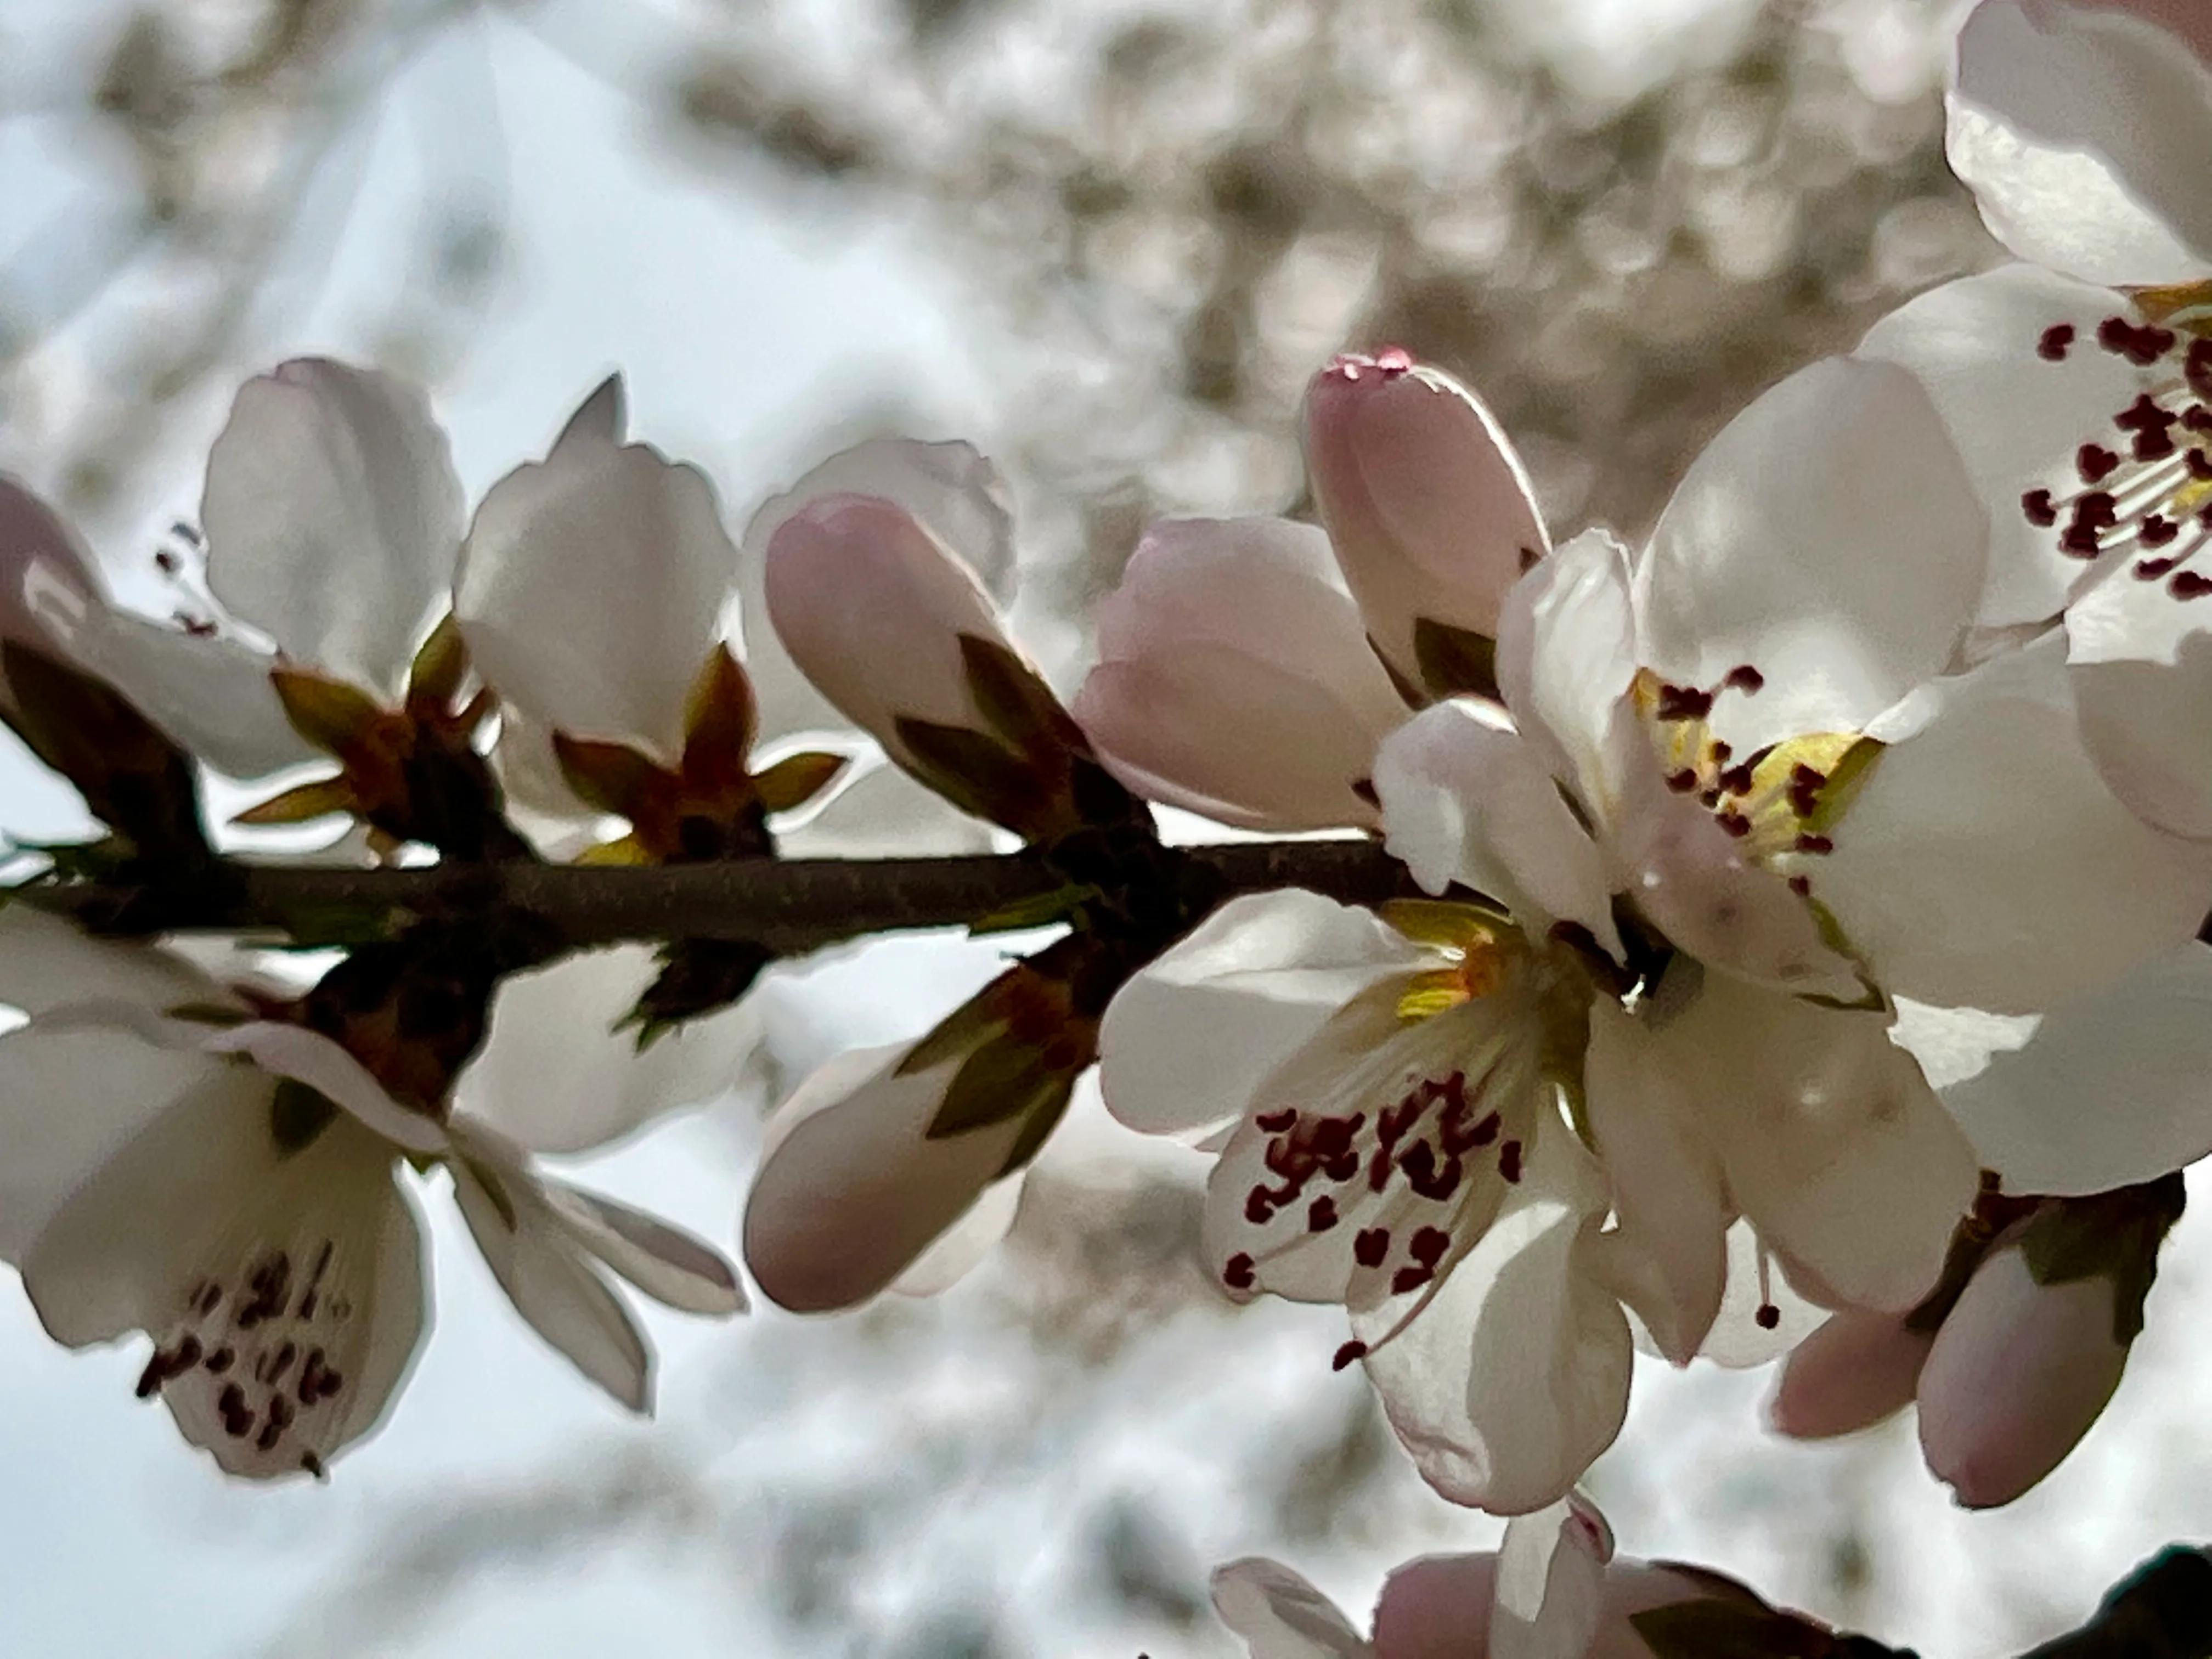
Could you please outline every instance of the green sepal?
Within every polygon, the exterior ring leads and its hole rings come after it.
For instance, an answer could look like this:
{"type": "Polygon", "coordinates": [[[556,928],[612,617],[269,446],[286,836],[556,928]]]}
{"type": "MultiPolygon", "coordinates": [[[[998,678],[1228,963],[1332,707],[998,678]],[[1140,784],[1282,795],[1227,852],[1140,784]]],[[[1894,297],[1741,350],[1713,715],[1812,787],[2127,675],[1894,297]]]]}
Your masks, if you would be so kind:
{"type": "Polygon", "coordinates": [[[288,1159],[307,1149],[329,1127],[341,1109],[325,1095],[296,1079],[287,1078],[278,1079],[270,1108],[270,1133],[280,1159],[288,1159]]]}
{"type": "Polygon", "coordinates": [[[2125,1348],[2143,1329],[2145,1301],[2156,1277],[2158,1249],[2185,1205],[2185,1190],[2178,1171],[2158,1181],[2085,1199],[2053,1200],[2024,1225],[2019,1243],[2033,1282],[2047,1286],[2104,1275],[2113,1280],[2113,1340],[2125,1348]]]}
{"type": "Polygon", "coordinates": [[[1051,1091],[1066,1086],[1066,1078],[1048,1064],[1037,1047],[1005,1030],[971,1052],[954,1075],[926,1134],[929,1139],[942,1139],[1006,1122],[1038,1107],[1051,1091]]]}
{"type": "Polygon", "coordinates": [[[1088,753],[1087,739],[1050,688],[1028,663],[1001,642],[964,632],[957,637],[968,686],[988,728],[1022,755],[1040,756],[1056,750],[1088,753]]]}
{"type": "Polygon", "coordinates": [[[1062,1076],[1056,1088],[1045,1093],[1033,1107],[999,1173],[1000,1179],[1021,1169],[1034,1159],[1066,1112],[1073,1091],[1074,1078],[1062,1076]]]}
{"type": "Polygon", "coordinates": [[[962,810],[1026,834],[1044,822],[1052,792],[1031,762],[993,737],[964,728],[902,715],[896,718],[893,727],[907,765],[923,783],[962,810]]]}

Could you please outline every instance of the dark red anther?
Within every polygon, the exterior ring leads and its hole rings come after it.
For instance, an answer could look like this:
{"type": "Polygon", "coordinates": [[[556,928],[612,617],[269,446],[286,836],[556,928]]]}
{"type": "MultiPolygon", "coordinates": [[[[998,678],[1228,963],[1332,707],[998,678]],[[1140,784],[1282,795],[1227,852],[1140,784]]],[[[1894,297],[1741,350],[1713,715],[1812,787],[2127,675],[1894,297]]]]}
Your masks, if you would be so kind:
{"type": "Polygon", "coordinates": [[[1415,1232],[1408,1244],[1408,1253],[1419,1265],[1433,1272],[1449,1249],[1450,1242],[1449,1235],[1441,1229],[1432,1226],[1423,1226],[1415,1232]]]}
{"type": "Polygon", "coordinates": [[[2051,490],[2044,488],[2027,491],[2021,499],[2022,511],[2028,522],[2039,527],[2052,527],[2057,523],[2058,510],[2051,490]]]}
{"type": "Polygon", "coordinates": [[[2102,551],[2099,532],[2116,526],[2118,520],[2117,500],[2108,492],[2091,491],[2075,500],[2072,521],[2061,537],[2061,550],[2085,559],[2094,559],[2102,551]]]}
{"type": "Polygon", "coordinates": [[[2192,340],[2185,356],[2184,375],[2191,391],[2198,398],[2212,400],[2212,340],[2200,337],[2192,340]]]}
{"type": "Polygon", "coordinates": [[[2179,418],[2166,410],[2146,392],[2115,418],[2115,425],[2134,434],[2133,455],[2138,461],[2150,461],[2169,458],[2177,450],[2170,432],[2179,418]]]}
{"type": "Polygon", "coordinates": [[[1333,1197],[1324,1195],[1316,1199],[1310,1207],[1307,1219],[1309,1231],[1316,1233],[1327,1231],[1335,1226],[1340,1219],[1333,1197]]]}
{"type": "Polygon", "coordinates": [[[1755,1311],[1754,1319],[1760,1328],[1769,1330],[1778,1328],[1781,1320],[1781,1312],[1778,1306],[1771,1303],[1762,1303],[1755,1311]]]}
{"type": "Polygon", "coordinates": [[[1832,852],[1834,844],[1830,836],[1811,834],[1802,834],[1796,839],[1795,848],[1797,852],[1812,854],[1826,854],[1832,852]]]}
{"type": "Polygon", "coordinates": [[[1340,1371],[1365,1356],[1369,1351],[1366,1343],[1354,1340],[1346,1341],[1337,1349],[1332,1360],[1332,1371],[1340,1371]]]}
{"type": "Polygon", "coordinates": [[[1787,884],[1792,892],[1802,897],[1810,896],[1811,888],[1810,878],[1802,874],[1788,877],[1787,884]]]}
{"type": "Polygon", "coordinates": [[[2039,337],[2037,348],[2038,355],[2044,360],[2055,362],[2064,361],[2076,337],[2076,331],[2074,325],[2061,323],[2053,325],[2045,330],[2039,337]]]}
{"type": "Polygon", "coordinates": [[[219,1285],[209,1284],[201,1293],[198,1304],[198,1311],[204,1317],[212,1314],[222,1299],[223,1292],[219,1285]]]}
{"type": "Polygon", "coordinates": [[[168,1378],[163,1354],[157,1349],[143,1369],[134,1390],[137,1398],[143,1400],[151,1397],[168,1378]]]}
{"type": "Polygon", "coordinates": [[[1801,819],[1810,816],[1818,805],[1820,793],[1828,781],[1826,774],[1806,763],[1799,763],[1793,767],[1788,783],[1788,797],[1792,811],[1801,819]]]}
{"type": "Polygon", "coordinates": [[[2175,539],[2179,532],[2179,526],[2154,513],[2147,515],[2142,522],[2139,532],[2142,544],[2150,547],[2163,546],[2175,539]]]}
{"type": "Polygon", "coordinates": [[[228,1345],[219,1347],[208,1355],[203,1367],[211,1375],[220,1376],[228,1371],[235,1358],[235,1351],[228,1345]]]}
{"type": "Polygon", "coordinates": [[[1699,781],[1698,773],[1694,769],[1682,769],[1667,774],[1665,779],[1666,787],[1675,793],[1687,793],[1697,788],[1699,781]]]}
{"type": "Polygon", "coordinates": [[[1722,682],[1723,685],[1747,695],[1755,695],[1764,689],[1765,680],[1763,674],[1753,665],[1746,663],[1732,668],[1722,682]]]}
{"type": "Polygon", "coordinates": [[[1285,1109],[1277,1112],[1255,1115],[1255,1123],[1258,1128],[1271,1134],[1285,1133],[1293,1128],[1297,1121],[1298,1115],[1294,1109],[1285,1109]]]}
{"type": "Polygon", "coordinates": [[[1697,688],[1662,684],[1659,690],[1656,709],[1658,718],[1663,720],[1676,721],[1704,719],[1710,714],[1713,701],[1711,693],[1697,688]]]}
{"type": "Polygon", "coordinates": [[[1390,1243],[1390,1234],[1387,1229],[1376,1227],[1363,1230],[1355,1236],[1353,1254],[1356,1262],[1362,1267],[1371,1269],[1381,1267],[1387,1257],[1390,1243]]]}
{"type": "Polygon", "coordinates": [[[1492,1111],[1476,1123],[1471,1132],[1470,1146],[1478,1148],[1487,1145],[1496,1138],[1501,1127],[1501,1119],[1497,1112],[1492,1111]]]}
{"type": "Polygon", "coordinates": [[[1724,791],[1740,796],[1747,795],[1755,785],[1755,763],[1747,761],[1722,773],[1718,780],[1724,791]]]}
{"type": "Polygon", "coordinates": [[[1499,1153],[1499,1170],[1502,1177],[1509,1183],[1517,1184],[1522,1176],[1522,1144],[1517,1139],[1507,1139],[1501,1147],[1499,1153]]]}
{"type": "Polygon", "coordinates": [[[2202,448],[2192,448],[2186,452],[2185,463],[2191,477],[2200,482],[2212,482],[2212,456],[2202,448]]]}
{"type": "Polygon", "coordinates": [[[1716,820],[1723,831],[1733,838],[1740,839],[1749,835],[1753,827],[1751,820],[1740,812],[1731,810],[1718,812],[1716,820]]]}
{"type": "Polygon", "coordinates": [[[2097,337],[2100,345],[2109,352],[2124,357],[2137,367],[2148,367],[2158,362],[2174,344],[2177,337],[2173,331],[2153,325],[2137,326],[2121,316],[2107,317],[2100,325],[2097,337]]]}
{"type": "Polygon", "coordinates": [[[2077,470],[2085,483],[2093,485],[2100,483],[2118,468],[2121,459],[2115,452],[2093,441],[2081,445],[2077,451],[2076,459],[2077,470]]]}
{"type": "Polygon", "coordinates": [[[2132,568],[2132,574],[2138,580],[2151,581],[2161,579],[2172,570],[2179,562],[2179,555],[2139,561],[2132,568]]]}
{"type": "Polygon", "coordinates": [[[1255,1225],[1265,1225],[1273,1219],[1273,1214],[1269,1191],[1267,1188],[1255,1186],[1248,1194],[1243,1212],[1247,1222],[1255,1225]]]}
{"type": "Polygon", "coordinates": [[[1221,1276],[1224,1283],[1231,1289],[1242,1291],[1252,1288],[1255,1281],[1255,1262],[1250,1255],[1240,1252],[1231,1256],[1224,1265],[1221,1276]]]}
{"type": "Polygon", "coordinates": [[[1433,1273],[1428,1269],[1415,1266],[1401,1267],[1393,1276],[1390,1292],[1395,1295],[1402,1295],[1422,1287],[1432,1280],[1433,1273]]]}
{"type": "Polygon", "coordinates": [[[2212,578],[2191,570],[2182,570],[2175,573],[2169,581],[2168,591],[2175,599],[2187,600],[2212,594],[2212,578]]]}

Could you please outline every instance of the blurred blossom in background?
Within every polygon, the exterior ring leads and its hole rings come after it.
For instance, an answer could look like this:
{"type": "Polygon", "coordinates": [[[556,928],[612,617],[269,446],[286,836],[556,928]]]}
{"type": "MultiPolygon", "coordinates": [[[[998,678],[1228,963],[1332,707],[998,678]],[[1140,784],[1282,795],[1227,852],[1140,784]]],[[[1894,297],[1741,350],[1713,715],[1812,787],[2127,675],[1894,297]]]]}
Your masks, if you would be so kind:
{"type": "MultiPolygon", "coordinates": [[[[240,378],[302,351],[369,360],[431,386],[471,494],[545,443],[580,392],[620,366],[638,434],[707,468],[732,521],[840,444],[878,430],[972,438],[1009,468],[1023,496],[1023,635],[1064,684],[1085,661],[1085,617],[1153,516],[1298,509],[1297,392],[1334,349],[1395,343],[1478,385],[1528,458],[1552,524],[1642,529],[1700,444],[1762,386],[1854,338],[1886,307],[1993,253],[1941,158],[1940,64],[1949,8],[1926,0],[11,0],[0,17],[0,465],[52,495],[90,530],[126,600],[165,604],[155,557],[195,510],[198,463],[240,378]]],[[[1353,1608],[1407,1555],[1491,1544],[1499,1524],[1435,1499],[1392,1446],[1363,1379],[1328,1370],[1341,1322],[1324,1309],[1220,1303],[1190,1262],[1204,1160],[1114,1128],[1090,1096],[1030,1181],[1012,1246],[946,1296],[811,1322],[767,1309],[722,1328],[659,1319],[660,1420],[639,1425],[539,1352],[469,1251],[437,1251],[441,1332],[389,1426],[326,1486],[232,1487],[130,1394],[138,1361],[48,1344],[21,1297],[0,1301],[0,1653],[204,1655],[826,1655],[1231,1654],[1205,1601],[1206,1570],[1231,1555],[1277,1554],[1353,1608]]],[[[2109,1583],[2166,1539],[2202,1530],[2185,1498],[2212,1486],[2190,1349],[2212,1314],[2212,1222],[2191,1212],[2176,1231],[2116,1405],[2056,1477],[1999,1514],[1960,1512],[1921,1466],[1909,1419],[1840,1443],[1785,1444],[1759,1425],[1771,1376],[1649,1364],[1628,1429],[1589,1481],[1628,1553],[1698,1559],[1831,1620],[1959,1659],[2013,1652],[2081,1618],[2109,1583]]],[[[852,1043],[912,1037],[991,975],[1005,942],[916,938],[848,953],[765,994],[782,1077],[852,1043]]],[[[727,1242],[774,1075],[594,1164],[592,1181],[727,1242]]],[[[76,803],[0,735],[8,825],[27,837],[82,830],[76,803]]]]}

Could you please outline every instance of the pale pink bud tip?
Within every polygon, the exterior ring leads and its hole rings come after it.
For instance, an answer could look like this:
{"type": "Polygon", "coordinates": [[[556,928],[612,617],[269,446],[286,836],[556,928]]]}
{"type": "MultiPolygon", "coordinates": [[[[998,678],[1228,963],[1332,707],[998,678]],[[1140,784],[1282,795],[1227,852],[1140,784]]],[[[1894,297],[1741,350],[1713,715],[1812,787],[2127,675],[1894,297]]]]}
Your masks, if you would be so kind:
{"type": "Polygon", "coordinates": [[[1358,381],[1365,374],[1389,380],[1410,373],[1416,367],[1414,358],[1402,348],[1389,345],[1372,356],[1357,353],[1338,354],[1322,373],[1325,377],[1337,378],[1347,382],[1358,381]]]}

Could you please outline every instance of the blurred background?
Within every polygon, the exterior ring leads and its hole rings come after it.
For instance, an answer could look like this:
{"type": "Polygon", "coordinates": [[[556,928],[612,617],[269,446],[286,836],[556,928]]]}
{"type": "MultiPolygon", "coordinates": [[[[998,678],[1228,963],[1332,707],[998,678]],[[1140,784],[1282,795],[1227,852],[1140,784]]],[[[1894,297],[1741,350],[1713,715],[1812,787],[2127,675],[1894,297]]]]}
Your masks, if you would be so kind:
{"type": "MultiPolygon", "coordinates": [[[[732,521],[836,447],[876,430],[973,438],[1009,471],[1023,508],[1024,637],[1065,682],[1081,672],[1085,617],[1153,515],[1295,509],[1303,489],[1293,422],[1304,380],[1338,347],[1400,343],[1479,386],[1522,448],[1555,527],[1644,527],[1701,442],[1751,395],[1912,292],[1993,252],[1942,165],[1938,89],[1948,6],[1929,0],[7,0],[0,7],[0,464],[68,504],[129,596],[159,604],[154,555],[196,510],[198,465],[240,378],[305,350],[368,360],[431,385],[472,491],[543,447],[609,368],[627,373],[635,433],[708,468],[732,521]]],[[[57,1351],[11,1288],[0,1315],[0,1655],[884,1656],[902,1659],[1233,1652],[1205,1604],[1206,1570],[1238,1553],[1277,1554],[1360,1611],[1389,1565],[1421,1551],[1483,1547],[1498,1528],[1431,1498],[1395,1451],[1358,1376],[1329,1373],[1340,1314],[1218,1303],[1189,1262],[1203,1160],[1123,1135],[1085,1099],[1032,1180],[1011,1243],[949,1295],[817,1322],[765,1311],[724,1328],[647,1315],[662,1355],[659,1421],[628,1422],[520,1327],[435,1194],[439,1327],[391,1423],[324,1487],[232,1488],[131,1394],[137,1357],[57,1351]]],[[[2003,1513],[1965,1516],[1919,1468],[1910,1419],[1839,1445],[1790,1447],[1760,1429],[1765,1375],[1647,1368],[1628,1431],[1590,1480],[1628,1553],[1702,1560],[1826,1618],[1958,1659],[2014,1653],[2085,1615],[2105,1587],[2164,1540],[2203,1534],[2212,1459],[2194,1378],[2212,1311],[2212,1221],[2178,1229],[2126,1382],[2105,1421],[2056,1478],[2003,1513]]],[[[851,1042],[912,1036],[991,973],[1002,945],[916,938],[806,968],[763,991],[781,1077],[851,1042]]],[[[589,1178],[727,1243],[773,1075],[597,1163],[589,1178]]],[[[0,740],[0,823],[29,838],[82,828],[74,799],[0,740]]]]}

